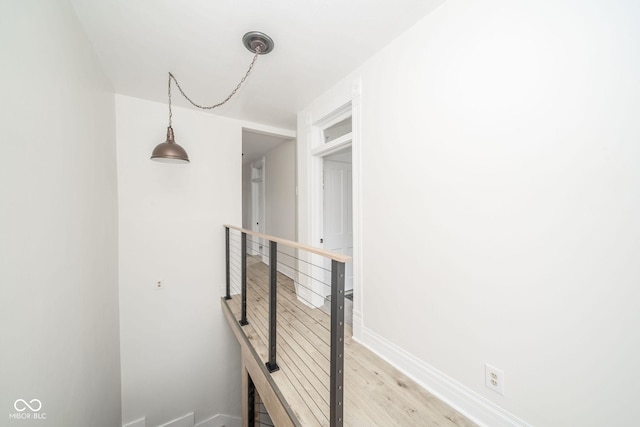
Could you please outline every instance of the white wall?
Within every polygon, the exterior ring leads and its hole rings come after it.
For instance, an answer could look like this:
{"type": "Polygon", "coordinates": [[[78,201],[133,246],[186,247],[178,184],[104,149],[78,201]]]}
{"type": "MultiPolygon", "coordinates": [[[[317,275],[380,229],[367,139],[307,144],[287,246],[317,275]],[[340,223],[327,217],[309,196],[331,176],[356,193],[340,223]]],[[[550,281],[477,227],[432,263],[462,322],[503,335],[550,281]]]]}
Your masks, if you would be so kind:
{"type": "Polygon", "coordinates": [[[147,425],[159,425],[194,411],[196,424],[217,414],[240,415],[240,362],[239,347],[223,316],[220,305],[224,284],[224,223],[237,224],[241,221],[241,123],[197,111],[173,107],[173,119],[176,141],[187,150],[192,163],[186,165],[164,164],[148,160],[153,147],[166,139],[167,105],[118,95],[116,101],[120,229],[120,297],[123,421],[129,422],[146,416],[147,425]],[[164,289],[156,291],[156,281],[163,281],[164,289]]]}
{"type": "Polygon", "coordinates": [[[242,227],[246,229],[251,229],[252,217],[252,196],[251,167],[251,163],[249,162],[242,165],[242,227]]]}
{"type": "Polygon", "coordinates": [[[296,178],[295,173],[296,162],[295,155],[295,141],[287,141],[277,146],[265,154],[266,172],[265,193],[266,227],[267,233],[290,240],[295,240],[295,230],[296,226],[295,219],[295,182],[296,178]]]}
{"type": "MultiPolygon", "coordinates": [[[[296,176],[295,141],[291,140],[280,144],[266,153],[265,158],[266,169],[265,180],[265,213],[266,233],[272,235],[294,241],[296,240],[296,198],[295,194],[296,176]]],[[[293,268],[295,268],[295,250],[281,245],[278,250],[283,253],[278,257],[278,262],[282,272],[293,277],[293,268]]]]}
{"type": "Polygon", "coordinates": [[[86,36],[65,0],[16,0],[0,2],[0,54],[3,64],[0,68],[3,90],[0,118],[3,161],[0,171],[0,330],[0,414],[2,425],[117,426],[121,420],[118,310],[117,197],[114,98],[112,89],[103,75],[86,36]],[[42,405],[37,414],[47,420],[32,420],[35,415],[30,409],[19,413],[29,415],[31,419],[17,420],[10,418],[15,412],[14,401],[39,399],[42,405]]]}
{"type": "MultiPolygon", "coordinates": [[[[302,112],[299,117],[300,182],[306,182],[305,158],[309,115],[313,122],[344,102],[354,81],[362,79],[362,155],[363,305],[364,341],[373,347],[384,341],[419,367],[435,370],[476,397],[489,400],[530,424],[545,426],[636,425],[640,409],[632,400],[640,394],[640,309],[640,269],[637,261],[640,255],[640,144],[640,86],[637,79],[640,74],[640,5],[629,1],[552,1],[533,2],[449,0],[302,112]],[[483,386],[485,361],[505,371],[505,397],[499,396],[483,386]]],[[[308,236],[307,211],[309,193],[300,185],[300,240],[308,236]]],[[[465,409],[465,401],[452,402],[465,409]]]]}

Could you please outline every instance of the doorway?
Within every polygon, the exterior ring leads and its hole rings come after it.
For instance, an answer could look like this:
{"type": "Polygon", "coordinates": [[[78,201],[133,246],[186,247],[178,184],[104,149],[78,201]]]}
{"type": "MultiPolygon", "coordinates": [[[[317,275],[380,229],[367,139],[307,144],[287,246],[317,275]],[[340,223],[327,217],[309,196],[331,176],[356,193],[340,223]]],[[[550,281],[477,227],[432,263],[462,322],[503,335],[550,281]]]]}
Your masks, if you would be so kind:
{"type": "MultiPolygon", "coordinates": [[[[265,160],[263,156],[261,159],[251,163],[251,186],[252,208],[251,231],[265,234],[265,160]]],[[[263,243],[262,239],[252,239],[252,243],[250,246],[250,254],[253,255],[263,254],[264,259],[263,243]]]]}
{"type": "MultiPolygon", "coordinates": [[[[249,230],[295,240],[295,196],[295,132],[272,128],[268,129],[243,128],[242,135],[242,228],[249,230]]],[[[268,247],[262,239],[251,237],[247,239],[247,254],[254,256],[259,256],[261,261],[268,261],[268,247]]]]}
{"type": "MultiPolygon", "coordinates": [[[[350,185],[351,196],[348,203],[341,203],[351,214],[350,220],[345,218],[339,219],[350,226],[348,233],[353,241],[343,247],[353,259],[344,266],[349,270],[344,272],[350,277],[344,282],[353,299],[353,335],[357,340],[362,338],[363,313],[362,306],[366,289],[363,284],[362,255],[362,140],[361,81],[356,79],[349,90],[336,93],[334,97],[316,103],[299,113],[298,119],[300,143],[299,148],[299,177],[301,185],[299,203],[299,231],[303,242],[312,246],[319,245],[326,249],[334,244],[330,241],[325,245],[325,228],[329,231],[332,225],[325,224],[324,181],[325,160],[330,161],[340,160],[348,162],[351,166],[350,185]],[[351,158],[334,159],[333,155],[347,155],[351,158]]],[[[315,307],[322,306],[330,291],[328,287],[314,284],[328,282],[323,274],[310,273],[307,281],[312,291],[311,299],[315,307]],[[317,303],[316,294],[324,302],[317,303]]],[[[304,261],[325,267],[322,260],[311,256],[304,261]]]]}
{"type": "MultiPolygon", "coordinates": [[[[354,182],[354,140],[352,112],[352,104],[346,104],[313,125],[315,138],[315,146],[311,151],[310,166],[312,179],[310,186],[313,192],[317,191],[317,198],[312,198],[311,217],[312,234],[317,238],[323,249],[351,256],[353,260],[345,264],[345,321],[353,326],[357,308],[354,304],[361,295],[356,276],[358,256],[356,225],[356,186],[354,182]]],[[[326,258],[323,262],[323,272],[316,280],[327,285],[331,283],[330,262],[326,258]]],[[[322,306],[323,310],[328,312],[331,300],[330,287],[324,286],[325,298],[322,306]]]]}
{"type": "MultiPolygon", "coordinates": [[[[333,154],[323,157],[323,238],[324,249],[344,254],[353,257],[353,191],[351,146],[333,154]]],[[[346,264],[345,273],[345,297],[353,299],[353,263],[346,264]]]]}

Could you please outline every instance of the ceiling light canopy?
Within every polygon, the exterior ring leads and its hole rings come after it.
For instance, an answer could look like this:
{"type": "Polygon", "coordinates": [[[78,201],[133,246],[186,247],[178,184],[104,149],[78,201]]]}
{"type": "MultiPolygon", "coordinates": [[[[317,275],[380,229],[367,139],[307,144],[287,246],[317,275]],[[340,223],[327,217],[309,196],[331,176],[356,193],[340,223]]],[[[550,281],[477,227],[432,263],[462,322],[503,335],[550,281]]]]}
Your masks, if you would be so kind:
{"type": "Polygon", "coordinates": [[[166,141],[156,146],[152,152],[151,159],[156,161],[168,163],[189,163],[190,161],[186,152],[180,145],[175,142],[174,132],[172,126],[171,91],[171,83],[174,82],[182,95],[194,106],[200,109],[209,110],[216,108],[223,105],[233,97],[240,88],[251,72],[259,55],[266,54],[272,51],[274,46],[273,40],[266,34],[256,31],[247,32],[243,37],[243,43],[246,48],[254,54],[253,59],[249,66],[248,70],[233,91],[220,103],[210,106],[203,106],[196,103],[189,98],[182,89],[174,75],[169,72],[168,87],[168,96],[169,118],[166,141]]]}

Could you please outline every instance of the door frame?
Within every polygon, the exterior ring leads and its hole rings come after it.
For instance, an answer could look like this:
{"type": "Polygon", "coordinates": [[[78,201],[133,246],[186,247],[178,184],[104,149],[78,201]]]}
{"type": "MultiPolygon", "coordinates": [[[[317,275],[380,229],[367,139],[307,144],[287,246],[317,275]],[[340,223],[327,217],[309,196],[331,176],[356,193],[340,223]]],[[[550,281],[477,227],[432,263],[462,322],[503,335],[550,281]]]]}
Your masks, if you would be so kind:
{"type": "Polygon", "coordinates": [[[358,340],[362,335],[363,315],[362,304],[365,290],[362,284],[363,271],[362,266],[362,177],[362,139],[361,122],[362,118],[361,103],[361,80],[357,79],[353,82],[350,92],[350,96],[341,104],[320,115],[320,119],[314,121],[311,112],[307,113],[305,126],[309,143],[309,149],[305,154],[308,170],[307,181],[309,193],[308,207],[309,223],[309,244],[319,247],[322,236],[323,224],[322,204],[323,200],[322,178],[323,170],[323,157],[334,153],[351,145],[352,152],[353,214],[353,325],[353,337],[358,340]],[[325,144],[322,137],[325,128],[344,119],[350,114],[352,118],[352,131],[350,136],[340,137],[335,140],[325,144]]]}
{"type": "MultiPolygon", "coordinates": [[[[266,186],[265,182],[266,174],[266,164],[264,155],[262,158],[251,162],[251,180],[252,216],[251,231],[264,233],[265,221],[266,201],[265,192],[266,186]],[[261,170],[259,175],[254,171],[261,170]],[[262,232],[260,228],[258,224],[262,224],[262,232]],[[263,195],[260,200],[260,193],[263,195]]],[[[267,261],[265,257],[264,242],[260,239],[250,246],[250,254],[255,256],[261,253],[261,258],[263,262],[267,261]],[[262,246],[262,252],[259,250],[262,246]]]]}

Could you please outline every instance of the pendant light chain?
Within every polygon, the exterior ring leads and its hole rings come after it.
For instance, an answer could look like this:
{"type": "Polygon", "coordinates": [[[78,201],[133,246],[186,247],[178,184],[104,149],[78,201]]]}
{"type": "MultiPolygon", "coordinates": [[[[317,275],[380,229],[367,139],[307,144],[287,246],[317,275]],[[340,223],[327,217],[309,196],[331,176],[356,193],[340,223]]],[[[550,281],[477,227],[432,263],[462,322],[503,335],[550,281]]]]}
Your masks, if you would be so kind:
{"type": "Polygon", "coordinates": [[[169,128],[172,124],[171,97],[171,81],[173,80],[180,92],[188,102],[189,102],[194,106],[200,109],[207,110],[213,109],[222,106],[234,96],[248,77],[252,70],[261,51],[260,47],[255,47],[255,54],[246,73],[232,92],[220,103],[210,106],[203,106],[196,103],[187,96],[172,73],[169,73],[168,89],[169,109],[169,128]]]}
{"type": "Polygon", "coordinates": [[[172,118],[171,99],[171,78],[173,77],[171,73],[169,73],[168,88],[168,98],[169,118],[169,128],[173,127],[172,126],[172,118]]]}
{"type": "Polygon", "coordinates": [[[199,109],[208,110],[216,108],[221,106],[228,102],[237,92],[249,76],[256,62],[259,55],[268,53],[272,51],[274,47],[273,40],[267,35],[259,31],[251,31],[244,34],[242,39],[243,45],[254,54],[254,56],[245,74],[237,85],[229,95],[220,103],[210,106],[203,106],[196,103],[186,95],[174,75],[170,71],[168,74],[168,101],[169,117],[167,131],[167,137],[165,142],[158,144],[154,149],[151,156],[152,160],[171,163],[189,163],[190,161],[186,150],[176,143],[174,131],[172,127],[172,102],[171,85],[173,80],[180,92],[190,104],[199,109]]]}

